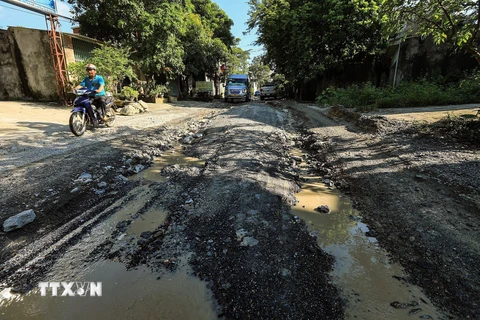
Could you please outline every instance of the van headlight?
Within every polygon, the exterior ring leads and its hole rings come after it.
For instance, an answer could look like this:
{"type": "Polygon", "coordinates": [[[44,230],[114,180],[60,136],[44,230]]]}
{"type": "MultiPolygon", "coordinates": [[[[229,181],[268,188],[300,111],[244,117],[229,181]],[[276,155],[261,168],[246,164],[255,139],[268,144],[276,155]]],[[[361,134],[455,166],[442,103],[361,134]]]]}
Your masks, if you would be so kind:
{"type": "Polygon", "coordinates": [[[242,92],[242,93],[246,93],[247,91],[247,89],[243,89],[242,92]]]}

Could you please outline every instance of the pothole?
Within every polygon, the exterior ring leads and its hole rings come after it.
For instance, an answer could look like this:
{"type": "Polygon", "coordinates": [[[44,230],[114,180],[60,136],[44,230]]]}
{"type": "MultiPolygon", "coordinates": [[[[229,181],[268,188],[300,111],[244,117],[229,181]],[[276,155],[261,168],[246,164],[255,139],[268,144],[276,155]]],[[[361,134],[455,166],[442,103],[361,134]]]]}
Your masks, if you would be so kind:
{"type": "Polygon", "coordinates": [[[161,225],[168,215],[167,211],[163,209],[158,209],[154,208],[149,210],[141,215],[136,219],[133,220],[126,230],[127,234],[131,234],[133,235],[140,236],[144,232],[149,231],[153,231],[160,225],[161,225]]]}
{"type": "MultiPolygon", "coordinates": [[[[346,319],[412,319],[412,316],[439,319],[441,314],[432,304],[419,287],[408,284],[401,280],[407,276],[401,266],[395,263],[391,263],[387,252],[380,248],[376,239],[365,235],[370,230],[361,220],[360,212],[354,209],[348,197],[330,185],[330,181],[323,180],[320,176],[309,175],[307,164],[300,164],[302,191],[296,195],[298,202],[296,206],[292,208],[292,214],[298,216],[306,222],[312,235],[317,237],[318,244],[325,251],[335,257],[335,263],[331,275],[335,285],[341,290],[342,294],[347,301],[346,306],[346,319]],[[324,213],[318,211],[319,206],[328,206],[329,214],[325,208],[324,213]]],[[[305,156],[299,149],[291,153],[298,158],[305,156]]]]}
{"type": "MultiPolygon", "coordinates": [[[[50,288],[45,296],[41,296],[39,289],[35,289],[24,295],[11,294],[7,291],[0,293],[0,314],[2,319],[14,320],[37,319],[163,319],[167,320],[186,319],[217,319],[217,312],[214,307],[215,302],[210,291],[206,288],[206,283],[189,275],[187,268],[183,268],[173,273],[168,273],[160,276],[144,266],[128,271],[122,263],[107,261],[101,261],[84,270],[81,276],[67,281],[85,282],[102,282],[102,296],[71,296],[63,297],[59,294],[64,291],[60,288],[58,296],[51,296],[50,288]]],[[[60,279],[51,278],[53,282],[60,279]]]]}
{"type": "Polygon", "coordinates": [[[161,157],[155,157],[154,164],[150,167],[135,175],[131,177],[131,180],[145,180],[153,182],[163,182],[167,179],[161,174],[162,169],[170,165],[186,166],[195,167],[202,167],[205,165],[205,161],[197,158],[187,156],[183,154],[182,147],[181,145],[177,145],[173,148],[163,153],[161,157]]]}

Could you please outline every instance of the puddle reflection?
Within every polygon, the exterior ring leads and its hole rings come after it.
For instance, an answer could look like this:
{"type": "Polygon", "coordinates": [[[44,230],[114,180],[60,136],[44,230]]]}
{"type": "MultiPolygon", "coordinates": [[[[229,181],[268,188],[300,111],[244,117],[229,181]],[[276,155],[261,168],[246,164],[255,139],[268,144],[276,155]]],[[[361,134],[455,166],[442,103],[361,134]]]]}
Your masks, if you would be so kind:
{"type": "MultiPolygon", "coordinates": [[[[405,284],[392,277],[406,275],[400,265],[390,263],[387,253],[379,247],[376,239],[365,235],[369,228],[360,221],[360,213],[354,209],[348,197],[341,194],[338,190],[327,187],[319,178],[306,175],[301,180],[308,181],[302,184],[302,191],[296,195],[299,201],[296,206],[292,208],[292,214],[301,217],[307,224],[311,232],[316,233],[318,243],[321,248],[335,257],[334,269],[331,274],[335,284],[342,292],[347,300],[346,319],[409,319],[413,318],[408,313],[410,309],[395,309],[389,304],[395,301],[408,303],[415,301],[420,304],[416,308],[422,309],[418,316],[429,315],[436,319],[440,319],[440,314],[418,287],[405,284]],[[328,215],[314,210],[321,205],[328,205],[331,211],[328,215]]],[[[302,156],[301,152],[295,151],[295,156],[302,156]]],[[[307,167],[303,163],[299,167],[307,167]]]]}
{"type": "Polygon", "coordinates": [[[182,148],[181,144],[174,147],[174,148],[163,153],[161,157],[155,157],[153,166],[152,166],[143,171],[135,175],[130,179],[135,180],[146,180],[154,182],[163,182],[166,180],[165,176],[161,175],[161,172],[164,167],[171,165],[187,166],[196,167],[204,167],[206,161],[193,157],[189,157],[183,154],[182,148]]]}
{"type": "Polygon", "coordinates": [[[8,297],[4,296],[0,301],[0,319],[16,320],[75,319],[160,319],[170,320],[183,319],[217,319],[217,314],[213,307],[214,302],[211,294],[206,287],[206,283],[194,277],[188,275],[186,270],[164,275],[160,279],[147,268],[140,268],[128,272],[123,264],[110,261],[103,261],[98,263],[82,276],[74,281],[102,282],[102,297],[96,297],[63,297],[41,296],[38,289],[33,290],[27,294],[20,296],[8,297]]]}

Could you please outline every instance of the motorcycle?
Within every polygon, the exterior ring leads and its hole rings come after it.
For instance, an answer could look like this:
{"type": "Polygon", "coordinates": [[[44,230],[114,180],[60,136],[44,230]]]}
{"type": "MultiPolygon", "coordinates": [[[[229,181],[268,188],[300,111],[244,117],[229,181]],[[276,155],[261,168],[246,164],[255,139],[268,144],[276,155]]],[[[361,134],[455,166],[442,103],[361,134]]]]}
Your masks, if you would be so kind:
{"type": "Polygon", "coordinates": [[[93,126],[94,122],[87,111],[90,107],[92,108],[94,117],[98,124],[103,124],[109,127],[113,126],[115,122],[115,113],[114,98],[107,93],[107,96],[105,101],[106,105],[106,110],[104,110],[105,117],[101,117],[101,110],[92,103],[94,98],[94,91],[86,88],[81,88],[75,91],[76,98],[73,102],[73,107],[69,121],[69,126],[72,133],[77,136],[80,136],[84,134],[88,126],[93,126]]]}

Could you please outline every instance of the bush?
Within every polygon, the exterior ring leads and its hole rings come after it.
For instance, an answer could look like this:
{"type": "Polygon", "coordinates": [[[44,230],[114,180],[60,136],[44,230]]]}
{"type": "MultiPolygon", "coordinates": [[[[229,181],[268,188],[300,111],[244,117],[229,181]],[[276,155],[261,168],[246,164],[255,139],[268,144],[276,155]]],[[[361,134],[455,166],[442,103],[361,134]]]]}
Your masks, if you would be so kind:
{"type": "Polygon", "coordinates": [[[328,88],[317,98],[316,102],[322,105],[328,104],[331,105],[335,105],[339,104],[344,106],[348,108],[355,107],[365,107],[374,106],[376,102],[379,98],[381,94],[381,89],[374,87],[371,83],[367,83],[360,86],[358,85],[353,85],[349,87],[345,88],[328,88]]]}
{"type": "Polygon", "coordinates": [[[135,90],[132,88],[128,86],[126,86],[122,88],[120,96],[121,96],[127,99],[138,98],[139,92],[135,90]]]}
{"type": "Polygon", "coordinates": [[[480,99],[480,72],[478,71],[465,79],[461,80],[458,84],[458,92],[463,98],[466,103],[471,102],[478,102],[480,99]]]}
{"type": "Polygon", "coordinates": [[[362,85],[355,85],[345,88],[327,88],[316,100],[317,104],[322,105],[342,105],[349,108],[354,107],[361,111],[365,111],[380,108],[413,107],[468,103],[480,101],[480,73],[477,73],[455,84],[448,84],[442,85],[432,81],[423,80],[415,82],[402,82],[398,87],[390,87],[376,88],[370,83],[366,83],[362,85]]]}
{"type": "Polygon", "coordinates": [[[376,107],[379,108],[412,107],[416,107],[448,104],[458,102],[458,97],[455,97],[454,92],[448,88],[444,88],[431,82],[423,81],[418,82],[404,82],[394,88],[391,87],[382,89],[382,95],[376,102],[376,107]]]}
{"type": "Polygon", "coordinates": [[[76,61],[78,62],[73,62],[68,64],[67,69],[70,76],[71,86],[74,87],[80,84],[81,81],[88,75],[85,69],[86,64],[83,62],[76,61]]]}
{"type": "Polygon", "coordinates": [[[162,96],[170,91],[166,85],[156,85],[154,89],[152,89],[147,93],[154,96],[162,96]]]}

